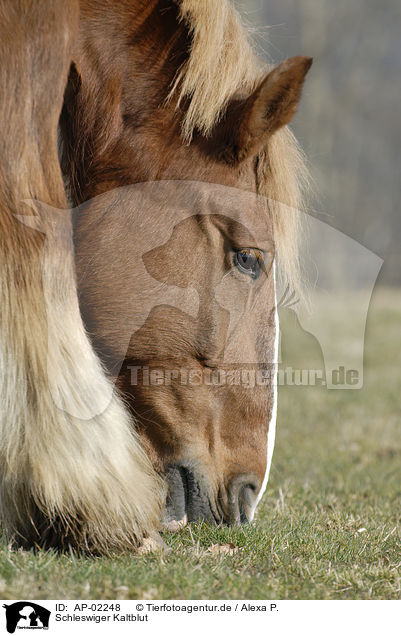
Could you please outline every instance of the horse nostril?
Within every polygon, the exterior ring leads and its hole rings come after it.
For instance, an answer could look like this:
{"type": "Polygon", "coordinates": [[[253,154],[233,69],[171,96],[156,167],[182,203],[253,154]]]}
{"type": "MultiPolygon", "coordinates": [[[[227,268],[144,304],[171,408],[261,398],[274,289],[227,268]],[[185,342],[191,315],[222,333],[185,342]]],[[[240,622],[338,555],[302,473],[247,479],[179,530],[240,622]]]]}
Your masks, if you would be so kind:
{"type": "Polygon", "coordinates": [[[230,525],[239,524],[246,524],[252,519],[254,510],[257,491],[256,480],[247,476],[240,476],[233,479],[230,484],[228,490],[228,517],[227,521],[230,525]]]}
{"type": "Polygon", "coordinates": [[[256,490],[253,484],[248,484],[241,489],[239,495],[240,524],[248,523],[251,519],[254,510],[254,506],[256,497],[256,490]]]}

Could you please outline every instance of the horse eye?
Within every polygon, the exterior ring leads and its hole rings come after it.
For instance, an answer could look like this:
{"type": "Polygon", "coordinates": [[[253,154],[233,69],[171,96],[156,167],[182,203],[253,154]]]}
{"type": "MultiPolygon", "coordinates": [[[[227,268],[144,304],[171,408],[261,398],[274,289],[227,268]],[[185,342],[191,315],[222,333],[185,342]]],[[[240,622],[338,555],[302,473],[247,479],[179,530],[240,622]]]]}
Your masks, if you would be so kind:
{"type": "Polygon", "coordinates": [[[253,248],[245,248],[235,252],[234,259],[235,266],[243,273],[251,277],[255,280],[259,278],[263,270],[264,260],[263,252],[253,248]]]}

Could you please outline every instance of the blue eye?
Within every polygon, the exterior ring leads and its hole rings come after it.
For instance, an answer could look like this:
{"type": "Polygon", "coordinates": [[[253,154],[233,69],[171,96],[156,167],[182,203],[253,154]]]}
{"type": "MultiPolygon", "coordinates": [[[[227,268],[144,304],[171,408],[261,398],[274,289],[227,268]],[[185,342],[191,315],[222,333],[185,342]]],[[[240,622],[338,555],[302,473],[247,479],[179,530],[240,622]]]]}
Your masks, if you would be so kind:
{"type": "Polygon", "coordinates": [[[263,252],[254,248],[245,248],[235,252],[234,257],[234,263],[241,273],[249,276],[255,280],[259,278],[263,270],[264,262],[264,257],[263,252]]]}

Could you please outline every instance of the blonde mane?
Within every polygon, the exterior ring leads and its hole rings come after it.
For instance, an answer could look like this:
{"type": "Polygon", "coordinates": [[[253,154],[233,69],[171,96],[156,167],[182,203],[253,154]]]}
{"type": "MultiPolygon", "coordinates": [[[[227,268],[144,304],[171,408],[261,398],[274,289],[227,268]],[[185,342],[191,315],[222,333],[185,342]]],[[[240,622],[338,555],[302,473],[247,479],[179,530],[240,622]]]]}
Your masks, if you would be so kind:
{"type": "MultiPolygon", "coordinates": [[[[214,127],[224,114],[228,104],[233,97],[240,94],[249,95],[270,67],[256,55],[248,33],[230,0],[176,0],[179,7],[181,20],[185,22],[193,39],[188,58],[176,77],[170,96],[178,99],[178,107],[185,98],[189,104],[183,122],[183,136],[188,143],[196,129],[206,136],[210,135],[214,127]]],[[[265,150],[260,156],[258,171],[258,182],[259,192],[268,198],[273,215],[279,272],[283,283],[291,286],[301,297],[302,293],[299,250],[302,233],[302,213],[305,209],[304,196],[308,182],[308,174],[302,152],[293,134],[287,127],[274,134],[265,150]]]]}

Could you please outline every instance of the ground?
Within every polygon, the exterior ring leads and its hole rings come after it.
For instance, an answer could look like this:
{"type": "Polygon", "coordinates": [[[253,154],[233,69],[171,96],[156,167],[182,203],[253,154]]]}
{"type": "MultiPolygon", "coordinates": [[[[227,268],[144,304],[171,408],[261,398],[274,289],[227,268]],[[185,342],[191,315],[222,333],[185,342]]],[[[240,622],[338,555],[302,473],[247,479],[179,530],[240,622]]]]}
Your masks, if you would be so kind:
{"type": "Polygon", "coordinates": [[[278,432],[270,482],[252,525],[236,529],[214,529],[203,524],[193,525],[176,534],[164,534],[164,540],[171,548],[170,553],[94,559],[10,550],[4,540],[0,547],[0,598],[112,599],[119,598],[173,599],[401,599],[401,439],[400,388],[401,366],[400,328],[401,316],[401,291],[380,290],[374,294],[369,315],[366,336],[364,389],[356,391],[331,391],[318,387],[287,387],[280,390],[278,432]],[[216,546],[232,544],[228,553],[220,553],[216,546]]]}

